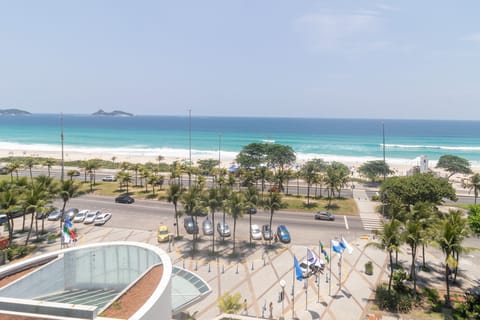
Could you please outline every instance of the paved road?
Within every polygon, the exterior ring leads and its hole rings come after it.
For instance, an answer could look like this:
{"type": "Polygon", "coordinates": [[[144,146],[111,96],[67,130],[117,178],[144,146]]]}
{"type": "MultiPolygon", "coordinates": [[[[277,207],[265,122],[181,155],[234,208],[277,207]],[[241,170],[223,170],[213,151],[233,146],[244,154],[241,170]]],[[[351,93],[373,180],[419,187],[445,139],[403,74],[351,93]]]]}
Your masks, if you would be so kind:
{"type": "MultiPolygon", "coordinates": [[[[128,228],[149,231],[156,230],[160,222],[167,225],[173,234],[174,230],[174,210],[172,204],[151,200],[138,200],[132,205],[114,203],[113,197],[95,196],[88,195],[70,200],[67,207],[75,207],[81,209],[100,210],[113,213],[113,217],[108,223],[108,227],[121,228],[128,228]]],[[[365,232],[362,222],[358,216],[347,216],[348,231],[346,227],[344,215],[337,216],[335,221],[326,221],[314,220],[313,213],[307,213],[282,211],[275,213],[273,220],[273,227],[284,223],[290,231],[293,243],[300,245],[310,244],[313,238],[326,241],[340,234],[359,236],[365,232]]],[[[236,240],[249,240],[249,216],[245,215],[242,219],[237,221],[237,227],[236,240]]],[[[252,215],[252,224],[264,225],[269,223],[270,213],[259,209],[257,214],[252,215]]],[[[216,212],[216,222],[223,218],[222,212],[216,212]]],[[[233,221],[227,214],[226,221],[233,228],[233,221]]],[[[180,233],[185,233],[182,219],[180,219],[180,233]]],[[[204,218],[199,216],[199,226],[204,218]]],[[[60,202],[55,205],[61,206],[60,202]]]]}

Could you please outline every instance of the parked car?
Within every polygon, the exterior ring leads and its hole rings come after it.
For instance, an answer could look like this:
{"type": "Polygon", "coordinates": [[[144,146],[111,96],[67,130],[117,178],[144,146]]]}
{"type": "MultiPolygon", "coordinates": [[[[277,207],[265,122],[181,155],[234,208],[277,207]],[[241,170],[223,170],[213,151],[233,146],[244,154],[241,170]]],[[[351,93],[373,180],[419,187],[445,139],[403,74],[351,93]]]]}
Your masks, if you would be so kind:
{"type": "Polygon", "coordinates": [[[55,221],[59,220],[62,216],[62,214],[60,210],[55,210],[51,212],[48,216],[47,220],[51,221],[55,221]]]}
{"type": "Polygon", "coordinates": [[[74,215],[73,222],[78,223],[80,223],[84,221],[86,217],[89,212],[89,210],[85,210],[87,209],[79,211],[75,216],[74,215]]]}
{"type": "Polygon", "coordinates": [[[117,180],[115,176],[113,176],[109,175],[104,177],[103,176],[102,181],[107,182],[116,182],[117,180]]]}
{"type": "Polygon", "coordinates": [[[266,240],[272,240],[273,236],[272,232],[271,231],[270,226],[267,224],[266,224],[262,226],[262,231],[263,239],[266,240]]]}
{"type": "Polygon", "coordinates": [[[8,218],[6,214],[0,214],[0,225],[2,225],[2,224],[7,222],[8,220],[8,218]]]}
{"type": "Polygon", "coordinates": [[[203,221],[202,226],[203,234],[206,235],[213,235],[214,231],[212,222],[208,217],[203,221]]]}
{"type": "Polygon", "coordinates": [[[68,219],[71,221],[73,221],[74,216],[80,211],[76,208],[71,208],[66,211],[65,212],[62,216],[63,221],[64,221],[68,219]]]}
{"type": "Polygon", "coordinates": [[[291,241],[290,233],[285,225],[279,225],[277,228],[277,230],[276,235],[279,241],[283,243],[290,243],[291,241]]]}
{"type": "Polygon", "coordinates": [[[103,225],[108,221],[111,219],[112,215],[111,213],[101,213],[97,215],[94,220],[94,225],[103,225]]]}
{"type": "Polygon", "coordinates": [[[246,213],[249,214],[255,214],[257,213],[257,209],[254,207],[249,207],[246,209],[246,213]]]}
{"type": "Polygon", "coordinates": [[[115,198],[115,202],[117,203],[121,203],[128,204],[134,203],[134,198],[130,196],[125,194],[126,195],[121,195],[115,198]]]}
{"type": "Polygon", "coordinates": [[[262,238],[262,233],[260,227],[256,224],[252,224],[251,229],[251,235],[253,240],[261,240],[262,238]]]}
{"type": "Polygon", "coordinates": [[[102,213],[98,210],[94,211],[89,211],[86,216],[83,222],[85,223],[83,224],[92,224],[97,216],[98,215],[102,213]]]}
{"type": "Polygon", "coordinates": [[[324,264],[319,264],[321,265],[309,263],[307,260],[303,260],[299,265],[300,268],[302,272],[302,275],[304,279],[309,277],[319,272],[322,273],[323,273],[324,268],[324,264]],[[307,264],[308,266],[308,271],[307,268],[307,264]]]}
{"type": "Polygon", "coordinates": [[[38,220],[42,220],[48,217],[49,213],[47,212],[36,212],[35,214],[35,218],[38,220]]]}
{"type": "Polygon", "coordinates": [[[169,241],[169,231],[167,226],[163,224],[160,224],[158,228],[157,239],[158,242],[165,242],[169,241]]]}
{"type": "Polygon", "coordinates": [[[217,230],[220,236],[223,237],[230,237],[231,234],[229,225],[227,224],[222,221],[217,223],[217,230]]]}
{"type": "Polygon", "coordinates": [[[335,216],[334,214],[329,212],[325,212],[321,211],[321,212],[316,213],[314,217],[317,220],[322,220],[333,221],[335,220],[335,216]]]}
{"type": "Polygon", "coordinates": [[[198,224],[196,222],[192,216],[189,216],[184,218],[184,227],[187,233],[190,234],[198,234],[199,232],[198,224]]]}

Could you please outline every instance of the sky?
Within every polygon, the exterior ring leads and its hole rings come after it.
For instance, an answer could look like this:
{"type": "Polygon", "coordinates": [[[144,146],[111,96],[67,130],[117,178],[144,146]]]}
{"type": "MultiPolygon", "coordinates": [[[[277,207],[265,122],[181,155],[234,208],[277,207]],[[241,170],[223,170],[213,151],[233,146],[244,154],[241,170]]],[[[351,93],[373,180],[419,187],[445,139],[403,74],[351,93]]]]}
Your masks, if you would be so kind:
{"type": "Polygon", "coordinates": [[[101,108],[106,111],[120,110],[140,115],[187,115],[221,116],[410,119],[480,119],[480,1],[415,0],[389,1],[329,0],[276,0],[128,1],[116,0],[48,1],[0,0],[0,109],[18,108],[35,113],[92,113],[101,108]]]}

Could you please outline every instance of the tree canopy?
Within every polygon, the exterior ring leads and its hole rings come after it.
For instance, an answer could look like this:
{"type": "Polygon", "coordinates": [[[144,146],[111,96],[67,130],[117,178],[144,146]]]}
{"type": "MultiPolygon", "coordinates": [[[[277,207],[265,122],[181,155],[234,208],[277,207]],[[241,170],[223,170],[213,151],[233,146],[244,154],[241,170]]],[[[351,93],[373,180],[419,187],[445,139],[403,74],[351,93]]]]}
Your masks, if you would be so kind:
{"type": "Polygon", "coordinates": [[[457,201],[456,191],[448,181],[446,178],[438,178],[429,173],[419,173],[412,176],[400,177],[397,176],[389,178],[383,183],[380,190],[387,203],[398,201],[407,206],[412,206],[419,202],[429,202],[438,205],[442,203],[444,198],[449,199],[453,201],[457,201]]]}
{"type": "Polygon", "coordinates": [[[463,158],[453,155],[442,155],[439,159],[437,163],[436,168],[441,168],[448,172],[449,172],[448,179],[452,176],[457,173],[466,174],[471,174],[472,172],[469,161],[463,158]]]}
{"type": "Polygon", "coordinates": [[[468,221],[470,228],[474,234],[479,235],[480,235],[480,205],[471,205],[469,209],[470,209],[469,212],[468,221]]]}
{"type": "Polygon", "coordinates": [[[242,168],[256,168],[262,166],[266,166],[270,168],[283,170],[287,166],[292,165],[296,159],[295,153],[291,147],[286,145],[267,143],[252,143],[243,147],[239,154],[237,155],[236,160],[242,168]]]}
{"type": "Polygon", "coordinates": [[[366,177],[372,182],[376,180],[377,178],[381,177],[385,174],[386,176],[390,175],[394,173],[390,168],[388,164],[382,160],[374,160],[372,161],[368,161],[364,163],[358,168],[358,172],[362,175],[366,177]]]}

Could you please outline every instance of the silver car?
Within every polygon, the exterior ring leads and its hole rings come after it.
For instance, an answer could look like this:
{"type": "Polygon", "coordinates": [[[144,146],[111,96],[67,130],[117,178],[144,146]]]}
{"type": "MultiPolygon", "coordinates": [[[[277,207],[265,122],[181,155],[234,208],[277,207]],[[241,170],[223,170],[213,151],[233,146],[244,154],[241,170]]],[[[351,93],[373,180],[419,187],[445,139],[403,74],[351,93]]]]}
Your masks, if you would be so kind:
{"type": "Polygon", "coordinates": [[[203,234],[209,236],[209,235],[213,235],[214,231],[212,222],[208,217],[203,221],[202,226],[203,234]]]}
{"type": "Polygon", "coordinates": [[[251,236],[253,240],[262,240],[262,233],[260,227],[256,224],[252,224],[251,229],[251,236]]]}
{"type": "Polygon", "coordinates": [[[228,224],[223,222],[218,222],[217,226],[217,230],[220,235],[220,236],[225,237],[230,237],[231,233],[230,232],[230,228],[228,224]]]}

